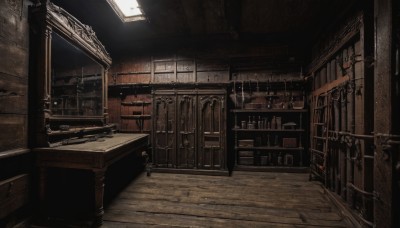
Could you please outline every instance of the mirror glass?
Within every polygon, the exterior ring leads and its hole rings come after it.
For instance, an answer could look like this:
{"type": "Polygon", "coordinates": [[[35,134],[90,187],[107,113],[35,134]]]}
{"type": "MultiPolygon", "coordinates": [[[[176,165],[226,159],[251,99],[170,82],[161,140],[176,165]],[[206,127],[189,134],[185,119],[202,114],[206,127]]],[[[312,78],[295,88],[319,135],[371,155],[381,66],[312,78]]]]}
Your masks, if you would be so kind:
{"type": "Polygon", "coordinates": [[[103,116],[103,111],[102,96],[103,82],[102,78],[103,71],[103,67],[91,58],[84,52],[56,33],[53,33],[52,38],[51,52],[52,56],[51,71],[51,103],[50,108],[53,116],[103,116]]]}

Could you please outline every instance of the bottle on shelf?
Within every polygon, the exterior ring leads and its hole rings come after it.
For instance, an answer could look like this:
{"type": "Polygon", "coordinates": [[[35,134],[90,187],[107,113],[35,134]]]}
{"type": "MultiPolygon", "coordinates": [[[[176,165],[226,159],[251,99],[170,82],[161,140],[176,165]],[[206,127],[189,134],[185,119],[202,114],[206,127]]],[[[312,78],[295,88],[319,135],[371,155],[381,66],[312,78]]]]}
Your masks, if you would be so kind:
{"type": "Polygon", "coordinates": [[[283,164],[283,160],[282,153],[280,152],[277,158],[277,164],[278,166],[282,166],[283,164]]]}

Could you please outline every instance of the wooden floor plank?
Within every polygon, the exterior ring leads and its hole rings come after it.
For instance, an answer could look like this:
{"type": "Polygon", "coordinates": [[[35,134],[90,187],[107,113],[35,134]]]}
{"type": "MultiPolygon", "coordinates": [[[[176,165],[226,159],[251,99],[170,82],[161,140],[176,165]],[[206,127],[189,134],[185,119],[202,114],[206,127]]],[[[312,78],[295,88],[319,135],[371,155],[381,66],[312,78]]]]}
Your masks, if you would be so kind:
{"type": "Polygon", "coordinates": [[[144,174],[138,177],[117,196],[106,209],[104,217],[105,221],[104,227],[251,227],[347,227],[340,214],[327,199],[321,186],[315,182],[309,182],[307,174],[253,172],[235,172],[232,177],[161,173],[153,173],[149,178],[144,174]]]}
{"type": "Polygon", "coordinates": [[[328,226],[333,224],[338,227],[342,225],[341,219],[334,220],[330,219],[317,220],[309,218],[304,214],[300,213],[296,213],[296,216],[289,217],[289,216],[284,217],[276,213],[270,214],[263,210],[255,210],[252,208],[228,207],[228,206],[223,207],[219,206],[204,204],[197,204],[179,203],[171,204],[163,202],[158,202],[150,204],[144,201],[133,204],[125,204],[121,203],[116,206],[108,209],[111,211],[132,211],[154,213],[165,213],[183,215],[208,217],[209,218],[218,218],[236,220],[245,220],[272,223],[277,223],[299,225],[309,225],[328,226]]]}
{"type": "MultiPolygon", "coordinates": [[[[245,228],[252,227],[256,228],[275,227],[322,227],[320,226],[313,226],[295,225],[280,223],[272,223],[260,222],[245,220],[235,220],[216,218],[191,216],[175,214],[165,214],[149,213],[126,211],[110,211],[104,215],[106,221],[115,221],[127,223],[131,223],[151,225],[160,225],[168,227],[208,227],[223,228],[232,227],[245,228]]],[[[330,227],[336,227],[334,226],[327,226],[330,227]]]]}

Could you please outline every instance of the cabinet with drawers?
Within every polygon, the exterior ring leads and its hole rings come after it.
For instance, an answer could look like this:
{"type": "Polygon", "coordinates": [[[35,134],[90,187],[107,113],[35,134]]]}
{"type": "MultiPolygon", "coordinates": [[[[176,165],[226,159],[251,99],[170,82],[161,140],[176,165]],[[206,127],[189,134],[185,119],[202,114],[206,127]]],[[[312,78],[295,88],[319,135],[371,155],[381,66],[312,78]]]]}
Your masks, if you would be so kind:
{"type": "Polygon", "coordinates": [[[153,94],[153,112],[154,116],[153,123],[153,166],[156,170],[162,168],[171,170],[175,169],[194,170],[211,170],[226,171],[226,90],[220,90],[198,89],[190,90],[180,89],[178,90],[155,90],[153,94]]]}

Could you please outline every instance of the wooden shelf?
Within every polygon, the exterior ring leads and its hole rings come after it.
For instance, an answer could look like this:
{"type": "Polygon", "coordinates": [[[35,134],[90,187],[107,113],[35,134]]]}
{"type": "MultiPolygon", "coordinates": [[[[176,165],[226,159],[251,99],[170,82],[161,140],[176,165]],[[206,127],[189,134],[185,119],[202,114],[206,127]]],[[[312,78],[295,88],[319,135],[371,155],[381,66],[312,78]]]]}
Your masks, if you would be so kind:
{"type": "Polygon", "coordinates": [[[333,88],[337,87],[342,84],[348,81],[349,81],[349,76],[347,75],[343,77],[342,77],[324,85],[321,87],[317,89],[312,93],[314,97],[315,96],[318,96],[332,90],[333,88]]]}
{"type": "Polygon", "coordinates": [[[140,82],[136,83],[123,83],[109,84],[108,87],[111,88],[122,88],[127,87],[125,88],[136,87],[186,87],[204,87],[208,86],[219,87],[226,87],[230,84],[229,83],[223,82],[140,82]]]}
{"type": "Polygon", "coordinates": [[[227,72],[230,70],[228,69],[204,69],[200,70],[198,68],[196,72],[227,72]]]}
{"type": "Polygon", "coordinates": [[[128,106],[137,106],[148,105],[152,104],[152,102],[140,101],[132,101],[130,102],[121,102],[121,105],[128,106]]]}
{"type": "Polygon", "coordinates": [[[68,95],[56,96],[51,99],[55,99],[68,98],[78,98],[76,97],[80,98],[93,99],[93,98],[97,99],[101,99],[101,94],[99,95],[78,95],[80,96],[72,95],[68,95]]]}
{"type": "Polygon", "coordinates": [[[235,147],[235,150],[267,150],[284,151],[301,151],[305,149],[302,147],[291,148],[277,147],[257,146],[255,147],[235,147]]]}
{"type": "Polygon", "coordinates": [[[120,117],[123,119],[151,119],[151,115],[121,115],[120,117]]]}
{"type": "Polygon", "coordinates": [[[128,75],[143,74],[151,74],[151,72],[149,71],[138,71],[136,72],[125,72],[115,73],[114,75],[118,76],[121,75],[128,75]]]}
{"type": "MultiPolygon", "coordinates": [[[[285,82],[284,80],[280,81],[276,81],[256,80],[250,80],[252,81],[247,80],[230,80],[230,83],[233,84],[235,83],[237,85],[241,84],[243,82],[248,85],[249,83],[254,84],[267,84],[274,85],[279,84],[283,85],[285,82]]],[[[292,80],[286,80],[287,85],[295,84],[304,84],[306,81],[302,79],[294,79],[292,80]]]]}
{"type": "Polygon", "coordinates": [[[302,129],[239,129],[233,128],[232,131],[241,132],[303,132],[306,130],[302,129]]]}
{"type": "MultiPolygon", "coordinates": [[[[245,90],[249,93],[255,89],[259,93],[253,92],[255,97],[263,98],[256,101],[263,104],[261,106],[251,105],[242,108],[238,107],[230,110],[236,124],[231,130],[235,142],[233,148],[237,157],[235,170],[284,172],[307,172],[308,168],[303,166],[305,163],[305,148],[308,148],[307,128],[303,128],[304,122],[307,118],[308,111],[306,104],[305,95],[303,91],[306,81],[300,78],[296,78],[292,80],[266,81],[265,79],[261,81],[245,80],[230,81],[232,87],[238,88],[244,86],[241,89],[245,90]],[[278,124],[279,129],[275,129],[267,128],[264,124],[262,129],[242,129],[240,124],[245,116],[247,116],[256,122],[255,126],[262,126],[257,124],[256,117],[260,120],[266,121],[261,116],[269,118],[273,116],[281,118],[278,124]],[[266,107],[265,100],[268,104],[268,98],[278,98],[283,99],[283,95],[285,91],[292,93],[300,103],[295,103],[295,109],[282,109],[281,106],[274,106],[270,109],[266,107]],[[257,157],[256,152],[261,155],[276,156],[280,153],[284,155],[293,155],[291,162],[293,166],[278,166],[278,163],[266,165],[261,165],[257,157]],[[247,155],[242,151],[253,151],[256,161],[253,163],[251,158],[245,159],[240,162],[239,158],[246,158],[239,155],[247,155]],[[272,144],[267,143],[265,137],[272,135],[280,135],[274,139],[278,140],[275,144],[273,139],[268,141],[272,144]],[[240,140],[249,141],[247,145],[239,143],[240,140]],[[295,147],[283,147],[283,145],[288,146],[297,146],[295,147]],[[285,83],[289,89],[286,90],[285,83]],[[304,97],[299,99],[296,97],[304,97]]],[[[271,126],[275,126],[271,121],[271,126]]]]}
{"type": "Polygon", "coordinates": [[[308,111],[305,109],[232,109],[231,112],[234,113],[305,113],[308,111]]]}
{"type": "Polygon", "coordinates": [[[163,71],[155,71],[154,74],[170,74],[171,72],[171,74],[176,72],[173,70],[165,70],[163,71]]]}

